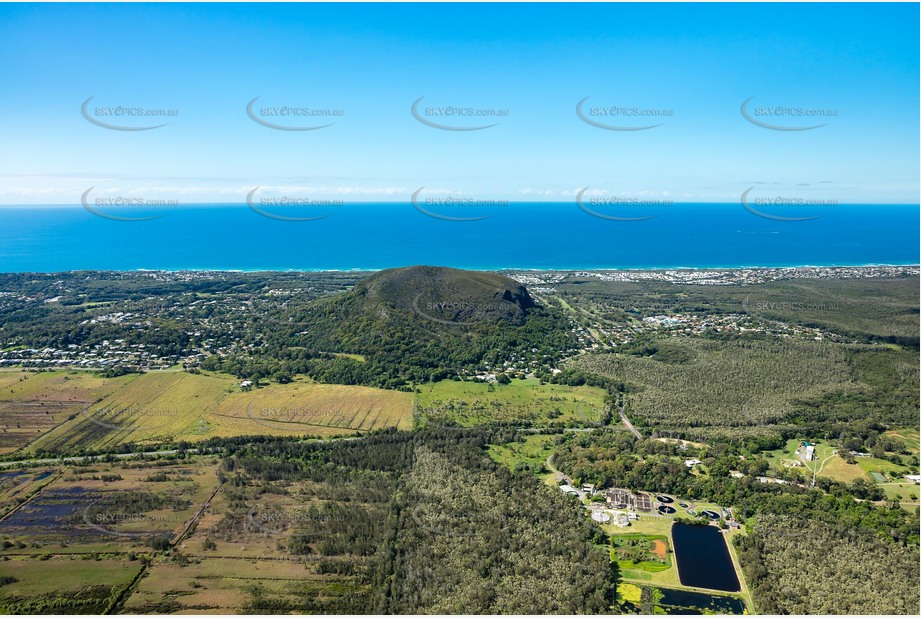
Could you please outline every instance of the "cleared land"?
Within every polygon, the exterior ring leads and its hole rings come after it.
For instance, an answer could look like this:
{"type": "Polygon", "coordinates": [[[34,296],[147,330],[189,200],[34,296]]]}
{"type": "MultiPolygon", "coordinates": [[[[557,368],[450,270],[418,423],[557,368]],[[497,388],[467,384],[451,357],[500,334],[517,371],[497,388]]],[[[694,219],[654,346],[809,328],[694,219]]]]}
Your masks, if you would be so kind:
{"type": "Polygon", "coordinates": [[[330,436],[391,427],[410,429],[412,421],[412,394],[359,386],[317,384],[305,381],[271,385],[247,391],[242,391],[236,378],[217,374],[191,374],[183,372],[155,372],[107,380],[77,372],[30,374],[26,380],[12,384],[0,399],[0,418],[5,425],[13,422],[13,414],[48,417],[43,429],[22,449],[27,440],[11,428],[7,440],[25,453],[50,452],[73,452],[82,448],[96,450],[114,447],[123,443],[156,444],[240,435],[305,435],[330,436]]]}
{"type": "Polygon", "coordinates": [[[551,384],[541,385],[538,379],[515,380],[505,385],[480,382],[447,380],[421,386],[416,401],[418,421],[425,425],[442,425],[467,426],[498,424],[522,424],[536,426],[551,426],[590,425],[599,423],[606,405],[604,399],[605,393],[602,389],[586,386],[577,387],[551,384]]]}
{"type": "Polygon", "coordinates": [[[134,376],[127,376],[113,379],[103,378],[89,372],[73,371],[38,372],[0,371],[0,454],[15,452],[46,435],[57,426],[78,415],[98,400],[130,383],[134,376]]]}
{"type": "Polygon", "coordinates": [[[26,558],[16,558],[4,561],[1,571],[4,577],[15,578],[13,582],[0,586],[0,611],[7,613],[23,613],[100,614],[109,609],[116,594],[127,586],[143,567],[139,561],[125,558],[88,560],[75,557],[58,556],[45,560],[37,560],[26,558]]]}
{"type": "Polygon", "coordinates": [[[28,470],[5,473],[5,495],[18,491],[17,504],[5,511],[0,521],[0,574],[13,579],[0,586],[0,613],[106,613],[156,550],[180,538],[197,520],[198,513],[209,501],[219,485],[216,459],[201,457],[194,460],[156,461],[69,466],[62,469],[28,470]]]}
{"type": "Polygon", "coordinates": [[[511,442],[500,445],[488,445],[487,452],[493,460],[513,470],[526,467],[534,473],[542,473],[546,471],[545,461],[553,452],[553,440],[557,437],[552,435],[529,435],[521,442],[511,442]]]}

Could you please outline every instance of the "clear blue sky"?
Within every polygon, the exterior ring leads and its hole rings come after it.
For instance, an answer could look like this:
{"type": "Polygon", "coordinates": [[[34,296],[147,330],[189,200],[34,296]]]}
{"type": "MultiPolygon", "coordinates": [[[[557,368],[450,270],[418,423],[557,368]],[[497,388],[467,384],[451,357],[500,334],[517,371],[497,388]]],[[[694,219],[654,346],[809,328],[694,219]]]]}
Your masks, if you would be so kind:
{"type": "MultiPolygon", "coordinates": [[[[758,185],[765,193],[862,203],[917,203],[919,187],[919,8],[917,4],[405,5],[4,5],[0,5],[0,136],[0,204],[79,203],[81,192],[94,185],[99,195],[138,195],[194,202],[240,202],[255,185],[275,192],[354,201],[405,201],[421,185],[433,194],[505,199],[567,201],[583,186],[618,195],[667,197],[676,201],[737,202],[744,189],[758,185]],[[246,116],[246,104],[257,96],[261,105],[342,109],[331,127],[314,131],[280,131],[261,126],[246,116]],[[90,108],[121,105],[180,110],[165,127],[148,131],[115,131],[96,126],[81,116],[81,104],[94,96],[90,108]],[[453,106],[509,110],[496,127],[477,131],[445,131],[427,126],[410,115],[411,103],[424,96],[422,106],[453,106]],[[747,122],[739,108],[751,96],[750,113],[763,105],[835,110],[824,127],[806,131],[775,131],[747,122]],[[644,131],[610,131],[591,126],[576,116],[576,104],[587,96],[584,113],[599,105],[672,110],[672,116],[658,119],[596,118],[620,126],[663,125],[644,131]]],[[[790,128],[815,124],[811,118],[760,118],[790,128]]],[[[125,126],[154,125],[162,120],[97,118],[125,126]]],[[[460,127],[482,122],[430,117],[460,127]]],[[[297,125],[304,119],[265,119],[297,125]]]]}

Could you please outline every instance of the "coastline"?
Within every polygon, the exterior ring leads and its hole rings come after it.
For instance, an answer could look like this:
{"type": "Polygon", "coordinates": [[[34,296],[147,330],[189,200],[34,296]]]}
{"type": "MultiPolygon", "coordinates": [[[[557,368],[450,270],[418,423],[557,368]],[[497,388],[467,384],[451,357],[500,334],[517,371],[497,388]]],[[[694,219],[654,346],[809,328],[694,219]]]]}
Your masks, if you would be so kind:
{"type": "MultiPolygon", "coordinates": [[[[898,268],[921,268],[921,262],[895,264],[872,263],[860,264],[818,264],[784,265],[692,266],[609,267],[565,267],[543,268],[520,266],[487,268],[458,266],[438,264],[422,264],[428,266],[441,266],[477,272],[507,273],[513,272],[556,273],[589,272],[604,273],[625,273],[687,271],[714,271],[727,272],[747,270],[769,271],[774,270],[843,269],[898,268]]],[[[313,269],[309,268],[261,268],[251,269],[229,268],[182,268],[178,269],[162,268],[114,269],[93,269],[79,268],[67,270],[41,271],[10,271],[0,270],[0,275],[25,274],[39,274],[46,275],[88,272],[131,273],[166,273],[170,274],[193,273],[226,273],[249,274],[268,273],[353,274],[374,273],[393,268],[417,265],[416,263],[403,265],[374,268],[313,269]]]]}

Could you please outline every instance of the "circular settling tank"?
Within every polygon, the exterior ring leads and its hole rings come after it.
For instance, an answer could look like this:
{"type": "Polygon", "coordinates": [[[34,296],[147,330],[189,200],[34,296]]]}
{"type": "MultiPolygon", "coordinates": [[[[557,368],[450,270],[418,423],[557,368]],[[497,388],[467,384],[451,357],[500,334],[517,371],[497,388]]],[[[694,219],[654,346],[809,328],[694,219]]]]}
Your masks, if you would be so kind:
{"type": "Polygon", "coordinates": [[[657,495],[656,498],[660,503],[666,504],[670,504],[674,502],[674,499],[666,495],[657,495]]]}
{"type": "Polygon", "coordinates": [[[676,513],[676,509],[673,507],[664,504],[657,507],[657,511],[662,514],[668,515],[676,513]]]}

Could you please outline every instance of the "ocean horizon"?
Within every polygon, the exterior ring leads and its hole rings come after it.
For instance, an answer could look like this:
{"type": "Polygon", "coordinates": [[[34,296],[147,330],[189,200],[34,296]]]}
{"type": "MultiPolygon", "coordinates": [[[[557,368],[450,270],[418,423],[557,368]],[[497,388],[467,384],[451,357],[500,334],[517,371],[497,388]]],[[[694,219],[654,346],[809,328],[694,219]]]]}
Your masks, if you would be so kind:
{"type": "Polygon", "coordinates": [[[916,204],[856,204],[764,206],[759,204],[707,203],[593,204],[585,202],[510,202],[487,206],[437,203],[362,203],[279,206],[270,204],[192,204],[138,207],[87,205],[0,206],[0,272],[58,272],[80,270],[137,271],[372,271],[421,263],[475,270],[644,270],[916,265],[921,261],[917,239],[921,211],[916,204]]]}

